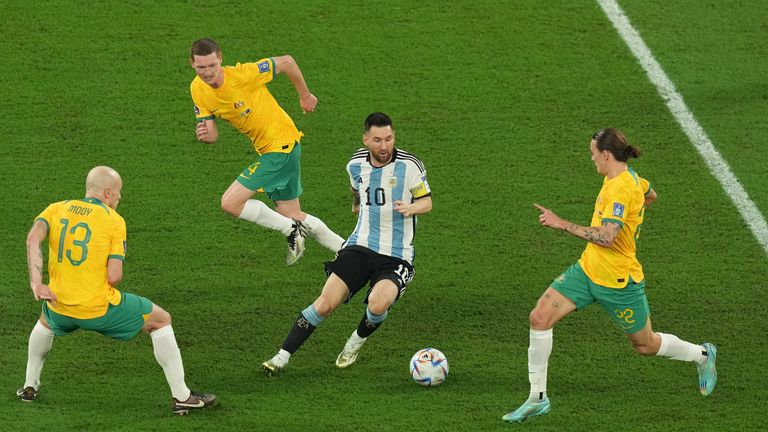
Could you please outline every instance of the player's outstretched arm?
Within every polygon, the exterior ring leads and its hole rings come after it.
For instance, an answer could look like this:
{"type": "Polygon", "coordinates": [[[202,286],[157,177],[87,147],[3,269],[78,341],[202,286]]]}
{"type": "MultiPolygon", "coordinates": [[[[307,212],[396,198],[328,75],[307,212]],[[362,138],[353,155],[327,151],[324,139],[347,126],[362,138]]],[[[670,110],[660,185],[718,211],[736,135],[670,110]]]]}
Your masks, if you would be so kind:
{"type": "Polygon", "coordinates": [[[206,143],[211,144],[216,142],[218,138],[218,132],[214,120],[207,119],[209,120],[204,120],[198,121],[196,128],[196,133],[197,139],[201,141],[206,143]]]}
{"type": "Polygon", "coordinates": [[[561,218],[550,210],[534,202],[534,206],[540,211],[539,220],[542,225],[551,228],[565,231],[575,236],[587,241],[603,247],[611,247],[613,244],[621,228],[620,224],[609,222],[603,222],[600,227],[585,226],[581,226],[561,218]]]}
{"type": "Polygon", "coordinates": [[[647,208],[657,199],[657,195],[655,190],[654,189],[650,189],[646,195],[645,194],[644,207],[647,208]]]}
{"type": "Polygon", "coordinates": [[[47,285],[44,285],[42,280],[43,260],[43,254],[41,244],[47,236],[48,228],[47,224],[41,220],[36,220],[28,234],[26,243],[27,249],[27,257],[30,280],[30,285],[36,300],[49,300],[55,307],[56,296],[47,285]]]}
{"type": "Polygon", "coordinates": [[[415,215],[424,214],[430,212],[432,208],[432,201],[430,196],[426,196],[421,198],[416,199],[413,203],[405,203],[402,201],[395,201],[394,209],[402,214],[407,217],[410,217],[415,215]]]}
{"type": "Polygon", "coordinates": [[[292,82],[300,98],[300,105],[304,113],[313,112],[318,102],[317,98],[310,92],[301,71],[293,58],[289,55],[283,55],[285,56],[273,57],[275,64],[275,74],[285,73],[292,82]]]}

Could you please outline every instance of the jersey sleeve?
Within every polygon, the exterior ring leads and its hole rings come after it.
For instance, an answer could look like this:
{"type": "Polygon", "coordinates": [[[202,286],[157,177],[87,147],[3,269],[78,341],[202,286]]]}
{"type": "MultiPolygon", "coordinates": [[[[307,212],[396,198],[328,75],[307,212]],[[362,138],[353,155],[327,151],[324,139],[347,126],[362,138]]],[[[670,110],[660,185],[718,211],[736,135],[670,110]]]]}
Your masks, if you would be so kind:
{"type": "Polygon", "coordinates": [[[41,221],[45,223],[49,232],[50,230],[51,224],[53,217],[53,213],[58,205],[58,203],[50,205],[44,210],[36,217],[34,222],[41,221]]]}
{"type": "Polygon", "coordinates": [[[357,180],[353,174],[352,175],[351,164],[347,164],[346,169],[348,176],[349,176],[350,186],[353,190],[358,191],[359,187],[358,188],[357,180]]]}
{"type": "Polygon", "coordinates": [[[639,184],[644,195],[647,196],[650,192],[652,188],[650,182],[646,179],[642,177],[638,176],[638,178],[639,184]]]}
{"type": "Polygon", "coordinates": [[[190,88],[191,93],[194,104],[194,111],[197,122],[208,120],[213,120],[214,116],[210,109],[206,107],[203,96],[193,82],[190,88]]]}
{"type": "Polygon", "coordinates": [[[112,242],[108,259],[117,259],[124,261],[127,249],[126,236],[126,225],[124,219],[121,217],[117,217],[114,224],[112,242]]]}
{"type": "Polygon", "coordinates": [[[269,57],[270,58],[264,58],[254,63],[250,63],[238,64],[238,67],[242,69],[246,73],[249,78],[251,83],[257,86],[265,85],[273,80],[275,75],[275,63],[273,58],[269,57]]]}
{"type": "Polygon", "coordinates": [[[431,195],[431,190],[427,181],[427,175],[426,171],[414,170],[415,175],[412,175],[408,182],[408,188],[412,195],[414,199],[422,198],[431,195]]]}
{"type": "Polygon", "coordinates": [[[623,227],[627,216],[627,210],[630,206],[631,202],[631,194],[624,188],[610,188],[603,201],[602,216],[601,223],[608,222],[616,223],[623,227]]]}

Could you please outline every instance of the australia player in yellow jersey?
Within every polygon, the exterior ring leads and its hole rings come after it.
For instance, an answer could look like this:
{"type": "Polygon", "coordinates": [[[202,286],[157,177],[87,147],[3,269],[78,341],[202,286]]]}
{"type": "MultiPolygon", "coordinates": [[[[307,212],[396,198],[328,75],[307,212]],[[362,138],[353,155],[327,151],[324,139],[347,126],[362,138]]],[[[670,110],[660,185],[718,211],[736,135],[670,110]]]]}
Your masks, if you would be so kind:
{"type": "Polygon", "coordinates": [[[225,120],[250,139],[253,147],[260,157],[243,170],[224,193],[221,200],[221,208],[231,215],[280,232],[287,237],[289,249],[287,259],[288,266],[295,263],[303,252],[305,235],[310,236],[334,253],[340,249],[344,240],[328,228],[319,218],[302,212],[299,200],[302,190],[300,165],[301,151],[300,139],[303,135],[265,86],[279,74],[286,74],[298,91],[301,107],[305,113],[314,111],[318,100],[309,90],[298,66],[290,55],[264,58],[254,63],[238,63],[234,66],[222,66],[222,51],[213,40],[205,38],[194,42],[191,49],[190,62],[197,75],[190,85],[197,123],[196,133],[199,140],[208,143],[215,143],[219,136],[215,119],[225,120]],[[274,202],[276,211],[252,196],[263,191],[274,202]]]}
{"type": "Polygon", "coordinates": [[[172,411],[183,416],[191,410],[207,407],[216,402],[216,395],[190,391],[185,382],[182,360],[171,323],[170,314],[147,299],[115,288],[122,278],[126,247],[126,223],[116,210],[121,197],[122,179],[114,169],[100,165],[89,172],[86,179],[86,193],[84,198],[58,202],[50,205],[36,218],[27,238],[27,255],[31,288],[36,300],[43,300],[42,312],[29,337],[28,356],[25,383],[16,393],[22,401],[31,402],[37,399],[40,389],[40,378],[45,359],[52,346],[54,336],[62,336],[80,329],[98,332],[113,339],[130,340],[141,331],[150,335],[154,348],[154,355],[164,372],[172,393],[172,411]],[[48,284],[43,284],[43,268],[44,256],[41,244],[48,237],[48,284]]]}
{"type": "Polygon", "coordinates": [[[699,345],[684,341],[673,335],[653,331],[650,318],[650,310],[644,290],[645,282],[642,267],[636,257],[636,243],[647,207],[656,199],[656,193],[648,182],[627,166],[628,159],[640,157],[641,151],[628,143],[624,135],[617,129],[607,128],[596,132],[590,142],[591,157],[599,174],[604,176],[603,186],[597,198],[590,226],[580,226],[559,217],[549,209],[533,204],[540,212],[539,221],[544,226],[569,233],[588,242],[580,259],[552,282],[531,312],[528,357],[530,396],[518,409],[503,416],[504,421],[521,422],[531,417],[549,413],[551,406],[546,393],[548,361],[552,348],[554,325],[572,312],[586,307],[595,302],[600,303],[625,334],[637,352],[643,355],[658,356],[696,363],[698,371],[700,392],[706,396],[712,392],[717,380],[716,367],[716,347],[710,343],[699,345]]]}

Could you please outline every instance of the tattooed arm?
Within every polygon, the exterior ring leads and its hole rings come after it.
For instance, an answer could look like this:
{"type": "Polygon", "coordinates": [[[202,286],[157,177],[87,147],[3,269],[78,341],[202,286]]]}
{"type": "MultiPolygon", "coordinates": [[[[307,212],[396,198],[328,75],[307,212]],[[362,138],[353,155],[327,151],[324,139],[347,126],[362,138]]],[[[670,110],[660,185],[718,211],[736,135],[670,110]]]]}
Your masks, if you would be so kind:
{"type": "Polygon", "coordinates": [[[361,203],[360,198],[359,191],[351,187],[350,188],[353,197],[352,210],[352,212],[356,214],[359,213],[360,205],[361,203]]]}
{"type": "Polygon", "coordinates": [[[565,231],[575,236],[587,241],[603,247],[611,247],[613,244],[621,228],[618,223],[604,221],[600,227],[585,226],[581,226],[563,219],[556,215],[552,211],[537,204],[533,205],[540,211],[539,220],[541,224],[548,227],[565,231]]]}
{"type": "Polygon", "coordinates": [[[47,236],[48,228],[47,224],[41,220],[37,220],[33,225],[28,235],[26,244],[27,248],[27,257],[30,280],[30,285],[36,300],[49,300],[55,307],[56,296],[47,285],[43,284],[42,279],[43,265],[44,259],[41,244],[47,236]]]}
{"type": "Polygon", "coordinates": [[[569,233],[585,240],[603,247],[611,247],[613,244],[622,226],[617,223],[604,221],[600,227],[582,226],[572,223],[566,221],[567,224],[564,230],[569,233]]]}

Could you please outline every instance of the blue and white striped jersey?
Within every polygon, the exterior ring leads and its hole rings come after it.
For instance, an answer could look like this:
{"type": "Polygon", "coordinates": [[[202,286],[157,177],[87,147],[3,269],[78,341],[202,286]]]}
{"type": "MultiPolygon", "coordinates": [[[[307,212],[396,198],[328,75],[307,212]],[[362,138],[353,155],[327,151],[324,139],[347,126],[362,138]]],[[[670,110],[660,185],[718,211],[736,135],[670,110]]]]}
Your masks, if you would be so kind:
{"type": "Polygon", "coordinates": [[[377,253],[402,259],[412,264],[414,259],[414,249],[412,243],[416,227],[416,216],[406,217],[394,209],[394,202],[399,200],[409,204],[418,198],[429,196],[431,191],[427,182],[424,165],[418,158],[400,149],[394,148],[392,161],[384,167],[373,167],[369,161],[369,149],[363,148],[355,152],[346,167],[352,188],[359,192],[361,204],[357,224],[354,231],[345,244],[347,246],[356,245],[365,247],[377,253]]]}

